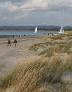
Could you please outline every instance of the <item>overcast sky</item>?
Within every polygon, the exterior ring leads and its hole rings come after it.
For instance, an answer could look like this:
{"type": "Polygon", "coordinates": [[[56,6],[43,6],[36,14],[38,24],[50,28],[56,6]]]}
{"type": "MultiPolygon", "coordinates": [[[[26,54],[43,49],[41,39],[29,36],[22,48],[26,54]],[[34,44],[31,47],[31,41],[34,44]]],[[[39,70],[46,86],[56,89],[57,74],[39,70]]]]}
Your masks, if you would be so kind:
{"type": "Polygon", "coordinates": [[[45,25],[53,25],[62,26],[60,25],[67,26],[72,26],[72,0],[0,0],[0,26],[30,26],[45,25]]]}

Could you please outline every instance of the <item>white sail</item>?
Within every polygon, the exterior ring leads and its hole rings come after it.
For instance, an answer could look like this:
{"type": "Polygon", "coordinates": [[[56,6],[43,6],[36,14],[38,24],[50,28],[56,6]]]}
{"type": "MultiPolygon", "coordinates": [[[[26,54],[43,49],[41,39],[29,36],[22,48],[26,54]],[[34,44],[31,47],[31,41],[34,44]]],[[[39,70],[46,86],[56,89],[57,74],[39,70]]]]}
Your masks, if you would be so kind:
{"type": "Polygon", "coordinates": [[[63,29],[63,26],[61,26],[61,29],[63,29]]]}
{"type": "Polygon", "coordinates": [[[37,28],[36,26],[34,34],[35,33],[37,33],[37,28]]]}
{"type": "Polygon", "coordinates": [[[64,30],[62,25],[59,33],[62,34],[64,33],[64,30]]]}
{"type": "Polygon", "coordinates": [[[62,33],[63,28],[61,25],[60,33],[61,31],[62,33]]]}
{"type": "Polygon", "coordinates": [[[64,34],[64,29],[63,32],[64,34]]]}
{"type": "Polygon", "coordinates": [[[62,29],[60,29],[60,32],[62,32],[62,29]]]}

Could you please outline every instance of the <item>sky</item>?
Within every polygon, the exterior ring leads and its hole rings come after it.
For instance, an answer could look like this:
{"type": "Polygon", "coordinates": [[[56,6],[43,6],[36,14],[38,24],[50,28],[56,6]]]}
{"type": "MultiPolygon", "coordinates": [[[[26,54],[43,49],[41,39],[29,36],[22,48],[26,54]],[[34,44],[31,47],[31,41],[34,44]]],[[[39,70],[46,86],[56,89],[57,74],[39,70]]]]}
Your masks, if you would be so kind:
{"type": "Polygon", "coordinates": [[[0,0],[0,26],[30,26],[45,25],[49,25],[62,26],[60,25],[67,26],[72,26],[72,0],[0,0]]]}

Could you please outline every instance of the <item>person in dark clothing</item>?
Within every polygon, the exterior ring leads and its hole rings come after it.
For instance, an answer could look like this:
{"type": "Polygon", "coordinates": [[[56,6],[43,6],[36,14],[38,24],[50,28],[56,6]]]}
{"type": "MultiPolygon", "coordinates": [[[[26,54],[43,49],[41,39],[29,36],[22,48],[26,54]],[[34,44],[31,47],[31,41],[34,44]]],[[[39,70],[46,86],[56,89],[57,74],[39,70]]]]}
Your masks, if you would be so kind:
{"type": "Polygon", "coordinates": [[[8,40],[8,45],[6,46],[9,46],[10,45],[11,47],[11,42],[9,38],[8,40]]]}
{"type": "Polygon", "coordinates": [[[17,42],[16,38],[14,41],[16,47],[17,42]]]}
{"type": "Polygon", "coordinates": [[[14,34],[13,37],[14,39],[14,34]]]}

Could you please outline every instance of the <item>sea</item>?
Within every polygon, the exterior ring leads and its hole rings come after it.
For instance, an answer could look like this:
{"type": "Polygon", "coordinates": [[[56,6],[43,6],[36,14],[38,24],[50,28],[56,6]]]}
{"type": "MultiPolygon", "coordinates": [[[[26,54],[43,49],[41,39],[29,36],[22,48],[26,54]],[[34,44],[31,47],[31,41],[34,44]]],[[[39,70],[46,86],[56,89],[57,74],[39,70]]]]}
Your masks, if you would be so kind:
{"type": "Polygon", "coordinates": [[[11,31],[0,31],[0,35],[27,35],[31,36],[38,35],[51,34],[58,34],[58,31],[39,31],[36,33],[33,32],[35,31],[13,31],[9,30],[11,31]]]}

